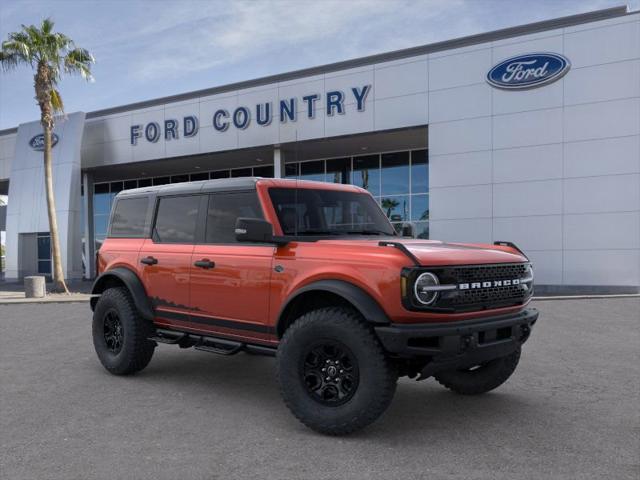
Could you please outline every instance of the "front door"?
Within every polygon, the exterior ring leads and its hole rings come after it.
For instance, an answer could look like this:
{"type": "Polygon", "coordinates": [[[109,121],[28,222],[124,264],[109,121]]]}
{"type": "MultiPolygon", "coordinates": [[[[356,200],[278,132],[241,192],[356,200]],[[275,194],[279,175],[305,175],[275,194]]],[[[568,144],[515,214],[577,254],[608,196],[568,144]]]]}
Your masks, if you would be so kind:
{"type": "Polygon", "coordinates": [[[189,325],[189,281],[191,266],[191,258],[194,247],[199,206],[202,196],[180,196],[160,197],[151,239],[146,239],[140,251],[138,259],[142,279],[156,314],[156,324],[172,327],[184,327],[189,325]]]}
{"type": "Polygon", "coordinates": [[[237,217],[264,218],[255,191],[214,193],[209,196],[204,242],[195,246],[191,260],[191,317],[193,322],[198,322],[210,332],[231,337],[252,337],[258,341],[272,340],[273,328],[268,323],[270,277],[274,246],[265,244],[238,243],[235,238],[235,225],[237,217]]]}

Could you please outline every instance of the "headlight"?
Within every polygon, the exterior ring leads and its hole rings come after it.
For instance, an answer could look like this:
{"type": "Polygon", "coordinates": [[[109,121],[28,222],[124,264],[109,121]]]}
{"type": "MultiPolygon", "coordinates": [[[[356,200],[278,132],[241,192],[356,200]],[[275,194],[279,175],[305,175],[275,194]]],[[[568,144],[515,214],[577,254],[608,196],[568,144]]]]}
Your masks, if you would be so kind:
{"type": "Polygon", "coordinates": [[[438,295],[438,289],[439,281],[437,276],[429,272],[425,272],[418,276],[414,284],[414,292],[416,300],[423,305],[431,305],[436,299],[438,295]]]}

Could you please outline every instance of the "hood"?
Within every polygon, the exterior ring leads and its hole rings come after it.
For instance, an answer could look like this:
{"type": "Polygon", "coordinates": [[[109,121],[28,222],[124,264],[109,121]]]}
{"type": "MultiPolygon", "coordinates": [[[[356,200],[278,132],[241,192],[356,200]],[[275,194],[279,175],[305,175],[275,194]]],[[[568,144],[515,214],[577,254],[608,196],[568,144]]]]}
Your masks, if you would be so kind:
{"type": "MultiPolygon", "coordinates": [[[[515,263],[527,262],[527,258],[516,249],[512,247],[500,245],[483,244],[450,243],[433,240],[422,240],[393,237],[371,237],[364,239],[335,239],[322,241],[352,247],[378,247],[379,242],[388,242],[404,246],[418,261],[420,265],[428,266],[449,265],[467,265],[482,264],[515,263]]],[[[392,246],[378,248],[394,248],[392,246]]]]}
{"type": "Polygon", "coordinates": [[[481,264],[514,263],[526,262],[527,258],[515,248],[507,246],[483,244],[449,243],[438,241],[416,240],[409,239],[400,241],[418,260],[421,265],[466,265],[481,264]]]}

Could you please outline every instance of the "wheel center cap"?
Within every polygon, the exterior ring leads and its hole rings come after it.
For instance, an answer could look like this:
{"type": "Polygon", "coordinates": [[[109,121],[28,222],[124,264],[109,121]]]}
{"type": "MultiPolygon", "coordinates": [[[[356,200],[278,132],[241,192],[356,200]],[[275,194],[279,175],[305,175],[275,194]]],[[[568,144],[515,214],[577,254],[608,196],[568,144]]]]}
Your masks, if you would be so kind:
{"type": "Polygon", "coordinates": [[[336,367],[332,365],[327,368],[327,374],[331,377],[335,376],[337,373],[337,369],[336,367]]]}

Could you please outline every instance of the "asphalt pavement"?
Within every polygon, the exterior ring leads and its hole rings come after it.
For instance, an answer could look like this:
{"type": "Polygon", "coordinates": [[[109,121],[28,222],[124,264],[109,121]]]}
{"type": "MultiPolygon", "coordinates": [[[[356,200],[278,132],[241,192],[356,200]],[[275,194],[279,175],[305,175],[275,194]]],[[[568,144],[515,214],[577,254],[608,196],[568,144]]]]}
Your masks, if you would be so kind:
{"type": "Polygon", "coordinates": [[[640,479],[640,298],[609,299],[536,301],[542,313],[514,376],[498,390],[479,397],[462,397],[449,392],[430,379],[421,383],[402,378],[391,407],[381,419],[367,429],[349,437],[335,438],[316,434],[297,422],[281,401],[274,376],[274,359],[241,354],[229,358],[161,344],[147,369],[133,377],[115,377],[104,371],[92,349],[89,306],[85,303],[0,305],[0,478],[7,479],[328,479],[640,479]]]}

